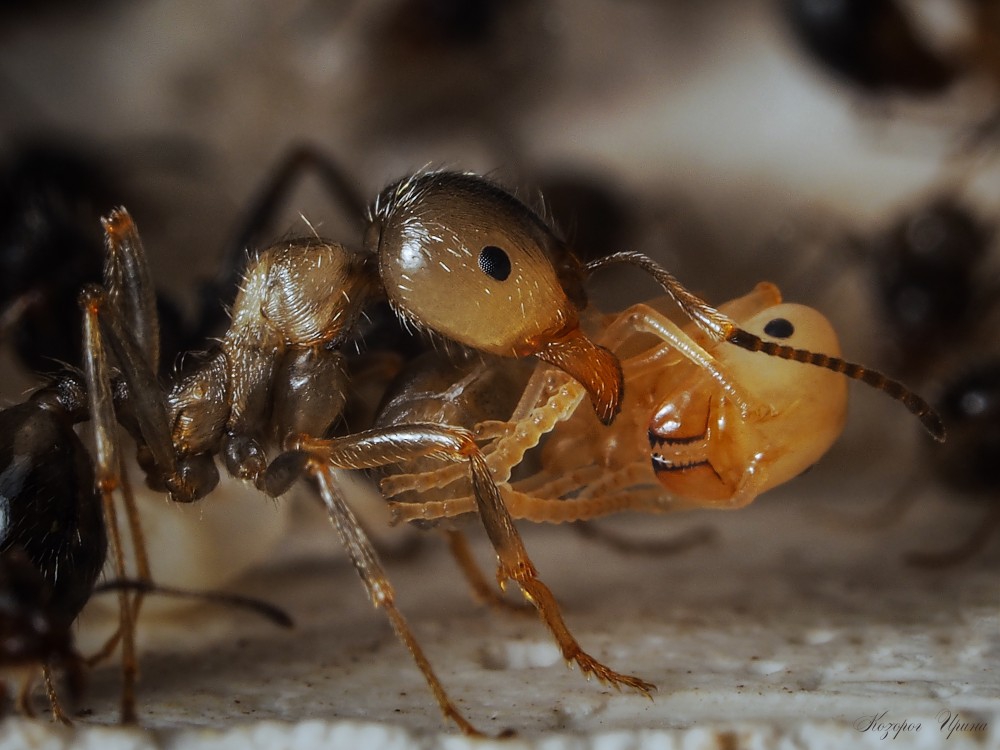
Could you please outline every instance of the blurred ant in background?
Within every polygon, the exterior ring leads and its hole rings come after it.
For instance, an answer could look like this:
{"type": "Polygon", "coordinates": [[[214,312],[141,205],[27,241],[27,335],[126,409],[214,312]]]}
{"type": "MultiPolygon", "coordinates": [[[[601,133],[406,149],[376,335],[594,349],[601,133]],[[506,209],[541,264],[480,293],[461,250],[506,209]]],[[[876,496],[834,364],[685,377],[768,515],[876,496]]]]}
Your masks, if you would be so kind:
{"type": "MultiPolygon", "coordinates": [[[[100,228],[100,218],[126,199],[136,202],[107,161],[85,147],[70,144],[70,140],[48,137],[12,143],[0,166],[0,340],[9,342],[22,365],[31,372],[48,372],[58,368],[58,363],[78,365],[81,357],[80,329],[82,320],[76,297],[82,284],[100,280],[104,261],[104,240],[100,228]]],[[[179,309],[160,295],[157,302],[162,324],[163,362],[173,365],[172,354],[179,350],[188,335],[179,309]]]]}
{"type": "Polygon", "coordinates": [[[923,99],[942,98],[965,81],[979,80],[990,89],[989,106],[981,115],[972,115],[973,124],[964,140],[966,149],[995,139],[1000,120],[1000,11],[995,0],[953,0],[947,5],[936,5],[937,12],[944,11],[952,25],[958,27],[959,33],[950,38],[941,33],[939,18],[921,18],[917,5],[903,0],[781,0],[781,13],[796,42],[811,58],[829,73],[869,96],[884,99],[894,95],[923,99]]]}
{"type": "MultiPolygon", "coordinates": [[[[936,485],[945,488],[953,497],[998,504],[1000,492],[994,467],[1000,464],[1000,417],[997,362],[1000,355],[995,333],[1000,317],[1000,262],[995,225],[982,217],[956,187],[941,189],[897,214],[887,228],[868,235],[848,234],[842,249],[865,266],[868,285],[886,331],[888,365],[925,390],[940,392],[936,405],[948,431],[948,442],[922,454],[914,475],[884,507],[871,514],[866,523],[877,528],[898,519],[925,487],[936,485]]],[[[941,553],[915,552],[906,558],[913,564],[929,567],[963,561],[985,546],[1000,521],[1000,511],[991,510],[967,541],[941,553]]]]}

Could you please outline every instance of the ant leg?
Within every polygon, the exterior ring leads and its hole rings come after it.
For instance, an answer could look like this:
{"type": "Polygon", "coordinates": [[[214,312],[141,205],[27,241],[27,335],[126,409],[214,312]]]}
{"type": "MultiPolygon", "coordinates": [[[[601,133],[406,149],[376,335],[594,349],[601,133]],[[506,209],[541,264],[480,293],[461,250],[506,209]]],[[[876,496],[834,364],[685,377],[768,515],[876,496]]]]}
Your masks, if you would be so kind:
{"type": "Polygon", "coordinates": [[[333,468],[352,469],[368,469],[426,456],[434,456],[448,460],[468,462],[476,504],[481,520],[499,559],[497,580],[501,590],[510,579],[518,584],[555,638],[565,659],[576,663],[585,675],[594,675],[601,681],[616,687],[626,686],[648,695],[656,687],[640,678],[615,672],[586,653],[572,635],[562,618],[558,604],[548,587],[540,580],[485,460],[468,430],[435,424],[417,423],[370,430],[343,438],[316,439],[305,436],[289,441],[290,452],[278,457],[267,470],[266,491],[273,495],[281,495],[309,461],[320,461],[333,468]]]}
{"type": "Polygon", "coordinates": [[[572,523],[572,529],[586,539],[598,542],[617,552],[628,555],[661,556],[675,555],[712,542],[716,537],[715,530],[709,526],[698,526],[667,539],[649,540],[633,539],[585,521],[572,523]]]}
{"type": "MultiPolygon", "coordinates": [[[[88,284],[79,295],[84,315],[84,367],[95,452],[95,479],[102,501],[117,576],[124,579],[127,573],[113,492],[120,488],[141,576],[150,575],[131,489],[125,483],[118,439],[118,423],[112,390],[109,351],[114,356],[127,388],[127,405],[137,441],[148,450],[165,476],[172,492],[185,483],[178,473],[176,457],[170,437],[165,397],[157,381],[153,367],[158,360],[158,328],[154,295],[142,246],[133,221],[124,209],[115,210],[103,221],[108,254],[105,277],[108,288],[88,284]]],[[[141,593],[132,597],[123,589],[119,594],[123,682],[121,711],[123,722],[136,721],[135,686],[138,669],[135,645],[135,622],[141,603],[141,593]]],[[[113,650],[118,634],[111,637],[102,652],[113,650]]]]}
{"type": "Polygon", "coordinates": [[[455,722],[465,734],[480,736],[480,732],[465,719],[449,698],[406,621],[395,605],[394,592],[380,563],[376,551],[336,485],[336,479],[330,467],[319,461],[309,461],[304,468],[314,480],[333,524],[375,607],[381,607],[386,613],[397,636],[406,646],[431,689],[445,717],[455,722]]]}
{"type": "Polygon", "coordinates": [[[494,608],[508,610],[520,613],[532,611],[531,605],[523,604],[516,604],[506,599],[491,587],[483,574],[471,552],[466,536],[460,531],[452,529],[445,529],[444,533],[451,553],[470,586],[475,600],[494,608]]]}
{"type": "Polygon", "coordinates": [[[995,507],[982,521],[972,534],[967,537],[963,542],[953,548],[935,552],[924,552],[914,551],[907,554],[904,559],[908,565],[925,569],[949,567],[967,561],[984,548],[989,540],[1000,527],[1000,507],[995,507]]]}
{"type": "MultiPolygon", "coordinates": [[[[174,501],[190,502],[203,496],[214,488],[219,476],[214,463],[200,454],[179,459],[173,444],[166,397],[146,353],[150,348],[151,335],[148,328],[138,340],[122,317],[134,314],[134,309],[121,310],[104,288],[87,284],[81,293],[80,304],[84,311],[88,353],[85,359],[85,370],[89,376],[88,387],[96,390],[91,394],[92,414],[103,417],[99,422],[95,419],[96,447],[109,459],[108,467],[117,467],[117,461],[111,461],[112,442],[117,429],[114,405],[111,396],[109,367],[106,354],[113,354],[124,384],[124,398],[118,393],[128,417],[121,422],[140,445],[140,452],[147,460],[140,462],[149,473],[151,463],[174,501]],[[101,375],[99,379],[94,370],[99,363],[101,375]]],[[[129,245],[140,263],[145,264],[140,245],[123,239],[135,233],[134,224],[125,209],[117,209],[104,222],[109,244],[129,245]]]]}
{"type": "Polygon", "coordinates": [[[105,235],[106,259],[104,269],[104,286],[111,304],[118,309],[125,324],[139,346],[150,369],[155,373],[159,367],[159,324],[156,303],[156,295],[143,246],[135,224],[124,209],[117,209],[101,220],[105,235]]]}
{"type": "Polygon", "coordinates": [[[43,678],[45,683],[47,696],[52,714],[53,719],[67,726],[72,725],[72,721],[62,709],[52,677],[51,670],[48,665],[43,665],[42,670],[43,678]]]}
{"type": "MultiPolygon", "coordinates": [[[[538,445],[542,437],[553,429],[557,423],[570,417],[584,397],[585,392],[578,382],[556,369],[541,367],[534,373],[516,410],[508,422],[489,421],[477,424],[473,429],[476,440],[496,439],[493,444],[481,449],[495,481],[504,482],[510,478],[513,467],[518,465],[527,452],[538,445]]],[[[381,489],[386,497],[394,497],[406,491],[424,491],[443,487],[465,476],[465,466],[453,465],[417,474],[399,474],[386,477],[381,481],[381,489]]]]}
{"type": "Polygon", "coordinates": [[[680,355],[704,371],[716,381],[727,395],[739,408],[744,418],[752,412],[751,401],[735,384],[737,380],[716,359],[669,318],[646,304],[636,304],[625,311],[608,327],[604,335],[605,340],[619,341],[636,332],[654,334],[668,346],[653,348],[651,352],[634,358],[635,368],[648,366],[644,359],[657,360],[666,356],[680,355]]]}

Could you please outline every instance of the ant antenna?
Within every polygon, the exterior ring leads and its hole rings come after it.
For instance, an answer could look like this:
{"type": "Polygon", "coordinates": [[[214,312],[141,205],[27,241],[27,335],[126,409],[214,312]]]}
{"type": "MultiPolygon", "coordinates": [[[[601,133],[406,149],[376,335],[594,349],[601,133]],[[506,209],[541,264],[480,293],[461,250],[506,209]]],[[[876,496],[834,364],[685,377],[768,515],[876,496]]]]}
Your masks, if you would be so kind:
{"type": "Polygon", "coordinates": [[[741,348],[832,370],[852,379],[860,381],[884,393],[903,404],[920,422],[936,441],[943,442],[946,436],[946,431],[940,416],[927,401],[901,383],[877,371],[840,358],[763,340],[759,337],[734,325],[725,340],[741,348]]]}
{"type": "Polygon", "coordinates": [[[740,328],[730,319],[687,290],[672,274],[646,255],[632,251],[624,251],[603,257],[586,264],[585,269],[589,272],[613,263],[624,263],[636,266],[652,276],[686,315],[708,335],[717,341],[726,341],[747,350],[829,369],[866,384],[885,393],[890,397],[902,403],[920,422],[937,442],[945,441],[946,432],[940,416],[927,401],[901,383],[876,371],[840,358],[762,340],[759,336],[740,328]]]}
{"type": "Polygon", "coordinates": [[[147,594],[156,594],[180,598],[194,599],[243,609],[256,613],[281,627],[292,628],[294,623],[290,615],[280,608],[267,602],[249,597],[213,591],[193,591],[157,584],[151,581],[138,579],[117,579],[100,584],[94,588],[94,593],[113,591],[126,590],[147,594]]]}

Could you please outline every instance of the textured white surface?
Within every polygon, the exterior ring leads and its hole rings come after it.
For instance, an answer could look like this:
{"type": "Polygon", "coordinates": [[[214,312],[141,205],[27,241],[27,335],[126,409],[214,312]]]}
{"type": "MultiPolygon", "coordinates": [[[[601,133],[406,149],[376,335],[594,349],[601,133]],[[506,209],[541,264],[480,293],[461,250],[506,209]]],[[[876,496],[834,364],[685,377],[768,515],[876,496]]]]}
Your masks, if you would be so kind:
{"type": "MultiPolygon", "coordinates": [[[[491,734],[514,729],[516,747],[834,747],[841,742],[877,747],[877,730],[857,731],[858,722],[885,713],[878,723],[907,722],[921,727],[899,733],[909,747],[935,747],[942,737],[937,724],[945,710],[970,725],[985,723],[985,731],[954,733],[951,747],[993,747],[1000,736],[1000,631],[997,545],[971,564],[940,571],[919,571],[902,564],[903,551],[945,545],[977,520],[976,513],[933,496],[886,530],[857,529],[840,523],[882,501],[891,484],[873,486],[820,466],[811,476],[737,514],[690,514],[614,526],[635,536],[661,537],[707,522],[718,531],[713,543],[673,557],[624,555],[562,527],[526,528],[528,549],[563,605],[567,620],[584,647],[619,670],[637,673],[660,687],[653,701],[586,682],[564,665],[536,618],[488,611],[471,603],[458,572],[434,536],[405,557],[386,561],[401,605],[449,691],[472,722],[491,734]]],[[[346,559],[309,554],[266,565],[239,581],[235,589],[269,599],[293,612],[298,624],[291,633],[215,608],[191,608],[142,624],[142,730],[93,728],[115,720],[119,676],[112,666],[95,671],[82,706],[87,717],[76,735],[54,734],[85,746],[112,737],[128,746],[224,747],[273,743],[296,747],[426,747],[445,741],[446,728],[422,680],[380,613],[370,608],[346,559]]],[[[10,739],[40,731],[36,724],[11,721],[4,729],[10,739]]],[[[467,741],[451,736],[447,747],[464,747],[467,741]]]]}

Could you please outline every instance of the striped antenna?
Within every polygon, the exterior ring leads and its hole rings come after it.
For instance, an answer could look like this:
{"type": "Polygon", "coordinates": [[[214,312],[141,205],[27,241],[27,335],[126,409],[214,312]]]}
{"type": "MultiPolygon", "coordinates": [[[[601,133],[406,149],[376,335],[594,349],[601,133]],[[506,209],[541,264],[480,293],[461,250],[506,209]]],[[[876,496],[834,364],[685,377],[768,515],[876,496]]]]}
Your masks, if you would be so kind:
{"type": "Polygon", "coordinates": [[[735,326],[726,336],[727,341],[746,350],[763,353],[768,355],[822,367],[842,374],[849,378],[857,380],[885,393],[902,404],[919,419],[921,423],[936,441],[941,442],[945,441],[946,433],[941,417],[927,401],[901,383],[876,371],[840,358],[765,341],[756,335],[735,326]]]}

